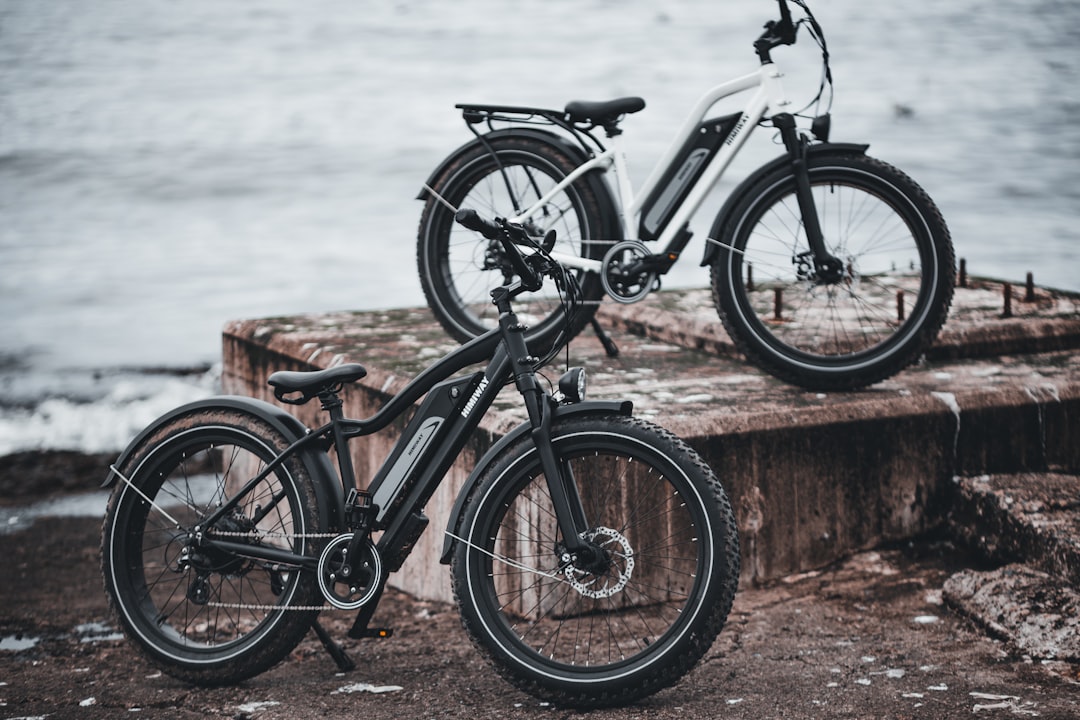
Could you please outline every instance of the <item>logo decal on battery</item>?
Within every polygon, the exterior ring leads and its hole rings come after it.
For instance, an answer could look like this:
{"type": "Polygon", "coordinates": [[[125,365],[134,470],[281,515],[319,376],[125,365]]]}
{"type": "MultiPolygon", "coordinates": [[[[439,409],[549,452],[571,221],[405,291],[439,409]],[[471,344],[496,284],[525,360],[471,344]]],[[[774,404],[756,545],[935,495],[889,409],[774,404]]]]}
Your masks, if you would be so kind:
{"type": "Polygon", "coordinates": [[[486,376],[481,379],[481,380],[474,392],[460,413],[462,417],[468,417],[475,406],[481,395],[488,385],[488,380],[486,376]]]}

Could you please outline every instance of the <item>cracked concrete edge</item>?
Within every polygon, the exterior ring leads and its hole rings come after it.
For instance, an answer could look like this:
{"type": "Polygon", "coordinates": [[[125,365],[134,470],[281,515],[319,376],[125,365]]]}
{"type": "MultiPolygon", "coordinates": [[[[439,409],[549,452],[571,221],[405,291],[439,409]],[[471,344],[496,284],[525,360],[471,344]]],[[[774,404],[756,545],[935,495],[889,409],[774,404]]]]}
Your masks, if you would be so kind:
{"type": "Polygon", "coordinates": [[[1024,565],[1014,564],[991,571],[964,570],[952,576],[943,585],[943,599],[952,607],[986,629],[991,634],[1007,642],[1018,652],[1038,660],[1080,661],[1080,593],[1057,578],[1024,565]]]}
{"type": "Polygon", "coordinates": [[[1080,588],[1080,475],[1046,472],[954,478],[953,496],[950,502],[950,522],[955,537],[990,562],[1024,562],[1080,588]]]}

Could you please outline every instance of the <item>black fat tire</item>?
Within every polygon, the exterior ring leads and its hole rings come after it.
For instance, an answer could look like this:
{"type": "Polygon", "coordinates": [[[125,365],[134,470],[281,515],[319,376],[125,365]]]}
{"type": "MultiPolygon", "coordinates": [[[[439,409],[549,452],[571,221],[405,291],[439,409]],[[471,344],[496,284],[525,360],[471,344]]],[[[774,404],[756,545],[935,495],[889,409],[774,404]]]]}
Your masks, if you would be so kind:
{"type": "MultiPolygon", "coordinates": [[[[510,445],[483,472],[471,492],[460,526],[452,563],[453,585],[466,631],[503,677],[529,693],[562,706],[590,708],[628,704],[678,682],[708,650],[727,618],[737,586],[740,560],[737,532],[728,498],[712,471],[689,446],[668,432],[639,419],[619,416],[594,416],[557,422],[552,432],[556,458],[572,466],[591,528],[615,528],[628,542],[635,564],[621,589],[615,579],[623,576],[618,566],[610,575],[580,573],[577,588],[558,567],[557,545],[560,541],[546,484],[533,443],[527,436],[510,445]],[[492,551],[557,577],[552,580],[492,559],[492,551]],[[612,594],[589,599],[578,589],[603,590],[612,594]]],[[[615,551],[616,562],[626,561],[615,551]]]]}
{"type": "MultiPolygon", "coordinates": [[[[213,507],[240,488],[252,466],[263,466],[290,443],[261,419],[234,409],[202,409],[179,416],[145,437],[118,469],[139,491],[118,479],[107,505],[102,534],[102,566],[109,603],[125,634],[149,661],[172,676],[204,687],[231,684],[259,674],[284,658],[303,639],[319,611],[284,609],[323,605],[312,572],[274,573],[231,555],[205,558],[202,567],[209,568],[204,586],[210,600],[220,604],[273,605],[273,610],[244,610],[194,602],[189,594],[195,574],[192,563],[182,570],[177,562],[185,536],[139,495],[144,494],[188,530],[213,507]]],[[[270,491],[285,491],[284,500],[257,525],[260,533],[318,533],[315,489],[302,463],[294,457],[266,478],[239,506],[248,514],[260,503],[267,508],[270,491]]],[[[314,556],[318,539],[276,539],[265,535],[261,541],[314,556]]],[[[235,523],[229,530],[246,530],[235,523]]]]}
{"type": "MultiPolygon", "coordinates": [[[[427,191],[418,231],[417,258],[421,285],[428,303],[440,325],[457,341],[466,342],[497,325],[497,312],[491,302],[490,291],[507,282],[513,276],[498,244],[455,223],[453,211],[427,191]]],[[[575,168],[577,163],[557,145],[533,137],[508,135],[488,139],[498,159],[498,164],[484,145],[476,144],[459,155],[433,180],[431,188],[456,209],[474,209],[484,218],[507,217],[516,214],[507,187],[499,170],[499,162],[506,171],[520,208],[526,209],[575,168]]],[[[538,236],[553,228],[557,234],[556,251],[602,260],[608,246],[597,241],[603,237],[605,225],[601,202],[588,181],[583,178],[570,186],[549,204],[550,211],[529,229],[538,236]]],[[[548,280],[541,292],[521,295],[514,305],[519,317],[531,327],[525,338],[536,355],[543,355],[560,340],[565,344],[587,325],[604,293],[597,273],[577,273],[585,303],[579,308],[568,328],[554,283],[548,280]]]]}
{"type": "Polygon", "coordinates": [[[799,254],[809,250],[794,194],[794,178],[784,166],[758,179],[726,218],[719,218],[711,236],[720,246],[711,271],[712,293],[719,315],[737,347],[757,366],[781,379],[810,390],[847,390],[863,387],[892,376],[921,357],[945,322],[953,293],[955,273],[954,251],[943,216],[925,191],[902,172],[881,161],[860,154],[810,155],[808,162],[810,180],[828,251],[845,262],[844,280],[833,285],[815,284],[797,264],[799,254]]]}

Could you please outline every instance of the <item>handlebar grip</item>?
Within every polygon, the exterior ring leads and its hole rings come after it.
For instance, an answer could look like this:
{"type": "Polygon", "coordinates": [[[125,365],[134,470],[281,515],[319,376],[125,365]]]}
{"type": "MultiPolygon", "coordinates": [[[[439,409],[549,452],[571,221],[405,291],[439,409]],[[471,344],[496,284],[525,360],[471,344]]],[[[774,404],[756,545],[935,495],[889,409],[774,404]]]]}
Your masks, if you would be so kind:
{"type": "Polygon", "coordinates": [[[490,240],[498,239],[502,234],[502,229],[499,225],[480,216],[475,210],[469,209],[461,209],[455,215],[455,219],[458,223],[467,228],[481,233],[484,237],[490,240]]]}
{"type": "Polygon", "coordinates": [[[511,237],[511,232],[521,233],[524,238],[524,230],[516,226],[512,226],[502,220],[495,222],[485,219],[472,209],[461,209],[455,215],[455,220],[464,227],[480,233],[489,240],[498,240],[503,247],[512,266],[521,279],[522,286],[529,291],[536,291],[543,285],[543,277],[526,259],[511,237]]]}

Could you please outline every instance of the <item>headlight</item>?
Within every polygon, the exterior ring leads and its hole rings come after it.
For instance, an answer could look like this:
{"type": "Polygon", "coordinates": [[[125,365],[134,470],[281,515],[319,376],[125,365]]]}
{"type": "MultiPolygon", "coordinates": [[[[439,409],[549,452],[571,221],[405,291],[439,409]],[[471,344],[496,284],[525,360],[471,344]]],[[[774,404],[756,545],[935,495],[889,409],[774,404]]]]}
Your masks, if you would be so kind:
{"type": "Polygon", "coordinates": [[[580,402],[585,398],[586,382],[586,376],[585,369],[581,367],[574,367],[563,374],[558,383],[560,392],[562,393],[565,402],[572,403],[580,402]]]}

